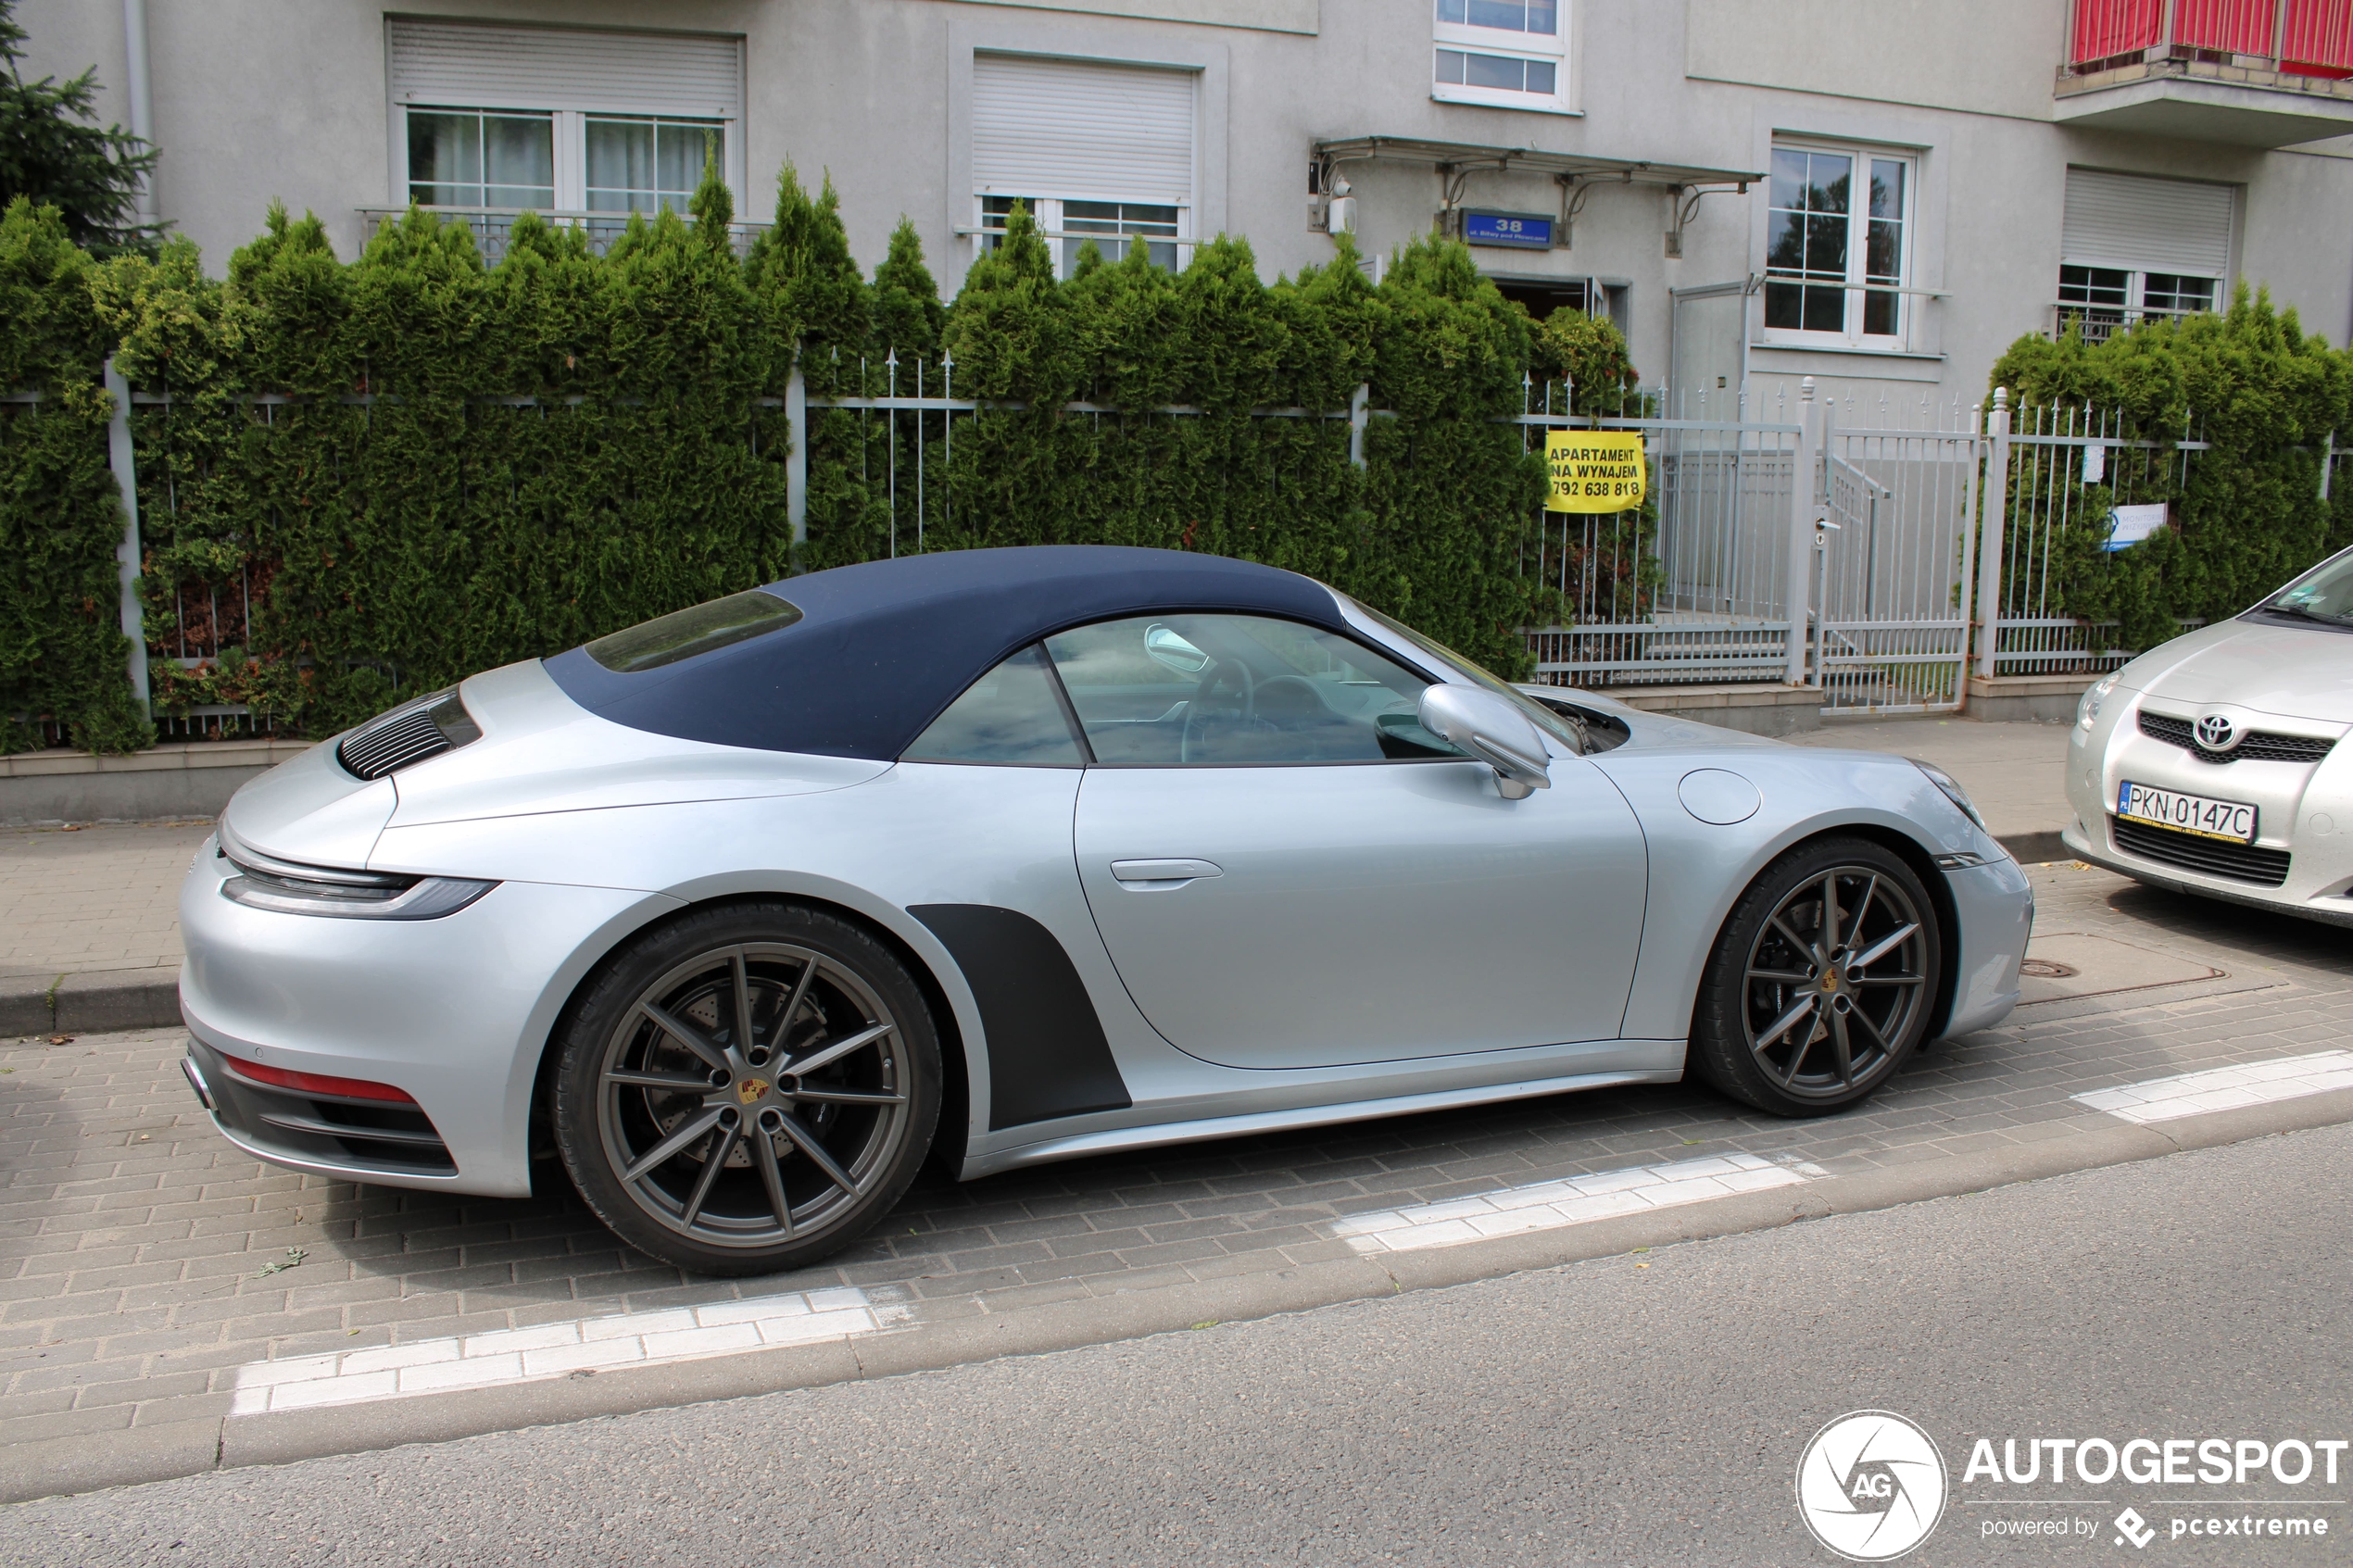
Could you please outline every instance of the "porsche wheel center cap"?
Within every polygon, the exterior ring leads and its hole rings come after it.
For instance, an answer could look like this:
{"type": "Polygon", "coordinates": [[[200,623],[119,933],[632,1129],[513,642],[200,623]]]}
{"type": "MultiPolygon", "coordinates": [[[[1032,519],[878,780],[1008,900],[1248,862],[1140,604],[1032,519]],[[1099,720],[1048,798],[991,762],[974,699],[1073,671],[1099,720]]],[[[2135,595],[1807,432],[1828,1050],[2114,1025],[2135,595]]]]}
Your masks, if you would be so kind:
{"type": "Polygon", "coordinates": [[[758,1078],[748,1078],[739,1081],[736,1085],[737,1094],[743,1105],[749,1106],[756,1103],[766,1095],[770,1087],[768,1081],[758,1078]]]}

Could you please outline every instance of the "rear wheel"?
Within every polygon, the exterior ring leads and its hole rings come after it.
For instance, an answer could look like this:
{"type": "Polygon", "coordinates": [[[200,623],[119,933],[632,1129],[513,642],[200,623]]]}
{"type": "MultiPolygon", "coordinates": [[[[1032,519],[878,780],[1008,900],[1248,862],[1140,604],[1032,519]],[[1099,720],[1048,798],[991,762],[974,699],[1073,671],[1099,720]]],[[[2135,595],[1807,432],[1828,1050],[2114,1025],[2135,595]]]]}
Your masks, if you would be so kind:
{"type": "Polygon", "coordinates": [[[621,1236],[648,1253],[698,1273],[755,1274],[807,1266],[849,1244],[899,1200],[921,1164],[937,1122],[941,1073],[934,1023],[912,976],[888,950],[856,925],[797,906],[764,902],[698,911],[624,947],[581,1000],[560,1041],[553,1123],[562,1157],[585,1202],[621,1236]]]}
{"type": "Polygon", "coordinates": [[[1941,937],[1935,907],[1917,874],[1894,853],[1869,840],[1840,836],[1800,846],[1769,865],[1737,902],[1718,940],[1698,996],[1690,1057],[1699,1073],[1721,1091],[1777,1115],[1824,1114],[1863,1099],[1894,1076],[1927,1035],[1940,972],[1941,937]]]}

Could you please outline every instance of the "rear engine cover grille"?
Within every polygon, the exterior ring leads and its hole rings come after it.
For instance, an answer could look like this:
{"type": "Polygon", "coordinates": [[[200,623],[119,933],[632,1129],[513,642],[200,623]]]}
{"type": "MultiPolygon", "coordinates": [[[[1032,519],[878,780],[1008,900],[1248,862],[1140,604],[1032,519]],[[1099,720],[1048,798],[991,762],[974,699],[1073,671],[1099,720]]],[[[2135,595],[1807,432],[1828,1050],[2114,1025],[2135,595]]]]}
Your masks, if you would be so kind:
{"type": "Polygon", "coordinates": [[[2239,844],[2113,817],[2110,822],[2114,846],[2120,851],[2200,873],[2269,886],[2284,884],[2293,859],[2289,851],[2239,844]]]}
{"type": "Polygon", "coordinates": [[[2229,752],[2210,752],[2196,746],[2191,721],[2143,710],[2137,721],[2142,734],[2189,751],[2202,760],[2221,765],[2240,759],[2309,763],[2317,762],[2333,749],[2335,741],[2262,731],[2248,732],[2229,752]]]}
{"type": "Polygon", "coordinates": [[[337,746],[337,759],[354,777],[372,781],[478,739],[481,734],[453,686],[434,693],[381,715],[349,734],[337,746]]]}

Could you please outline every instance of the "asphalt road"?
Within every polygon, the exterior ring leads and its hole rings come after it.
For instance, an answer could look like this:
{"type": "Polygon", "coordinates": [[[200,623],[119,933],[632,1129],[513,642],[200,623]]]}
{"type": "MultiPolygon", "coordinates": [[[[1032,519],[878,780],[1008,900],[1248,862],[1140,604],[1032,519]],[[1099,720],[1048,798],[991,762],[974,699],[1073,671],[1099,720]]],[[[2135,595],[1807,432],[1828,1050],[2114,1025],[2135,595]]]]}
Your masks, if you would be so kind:
{"type": "Polygon", "coordinates": [[[1875,1406],[1916,1420],[1938,1443],[1954,1486],[1941,1524],[1905,1562],[2326,1563],[2353,1558],[2353,1453],[2303,1485],[2012,1485],[1962,1477],[1976,1438],[2015,1436],[2312,1439],[2353,1436],[2353,1218],[2346,1202],[2353,1129],[2339,1125],[1952,1198],[1290,1316],[947,1371],[29,1503],[0,1514],[0,1562],[33,1564],[814,1563],[1830,1563],[1798,1518],[1792,1481],[1804,1444],[1831,1417],[1875,1406]],[[2326,1518],[2325,1538],[2171,1539],[2171,1520],[2326,1518]],[[1987,1535],[1992,1522],[2058,1518],[2098,1526],[2065,1540],[1987,1535]],[[2145,1549],[2120,1544],[2109,1524],[2128,1502],[2158,1531],[2145,1549]]]}

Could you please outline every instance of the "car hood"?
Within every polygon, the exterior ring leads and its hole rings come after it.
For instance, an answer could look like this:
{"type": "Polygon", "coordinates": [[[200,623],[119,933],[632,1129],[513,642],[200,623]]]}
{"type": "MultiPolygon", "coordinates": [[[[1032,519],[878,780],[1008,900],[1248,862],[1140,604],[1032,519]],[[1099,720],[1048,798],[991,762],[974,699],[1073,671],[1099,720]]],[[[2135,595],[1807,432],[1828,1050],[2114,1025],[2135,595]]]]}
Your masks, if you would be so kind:
{"type": "Polygon", "coordinates": [[[2353,723],[2353,634],[2234,619],[2188,633],[2139,657],[2118,673],[2120,686],[2190,708],[2221,703],[2265,714],[2332,723],[2353,723]]]}

